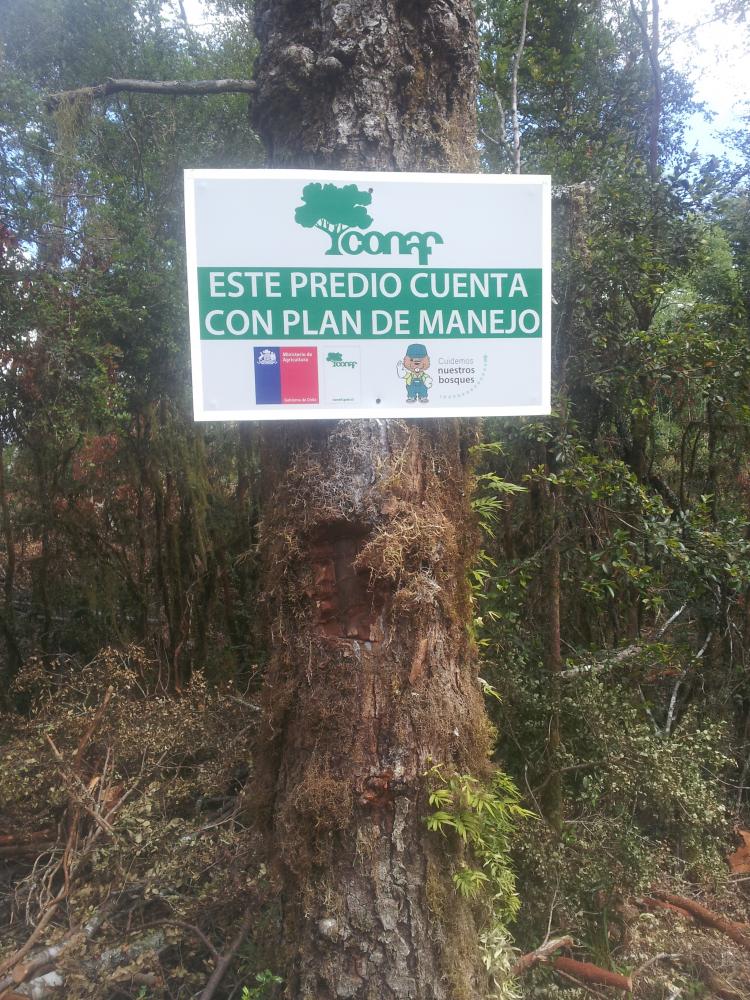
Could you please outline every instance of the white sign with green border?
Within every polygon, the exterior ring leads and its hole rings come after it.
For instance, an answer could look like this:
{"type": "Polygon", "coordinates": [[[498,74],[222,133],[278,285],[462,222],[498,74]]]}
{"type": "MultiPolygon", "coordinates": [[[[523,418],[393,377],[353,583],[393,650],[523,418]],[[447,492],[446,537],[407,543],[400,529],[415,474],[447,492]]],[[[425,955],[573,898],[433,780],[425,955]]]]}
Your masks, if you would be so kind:
{"type": "Polygon", "coordinates": [[[185,172],[187,255],[195,418],[201,420],[420,417],[544,414],[550,412],[550,178],[543,176],[377,173],[280,170],[193,170],[185,172]]]}

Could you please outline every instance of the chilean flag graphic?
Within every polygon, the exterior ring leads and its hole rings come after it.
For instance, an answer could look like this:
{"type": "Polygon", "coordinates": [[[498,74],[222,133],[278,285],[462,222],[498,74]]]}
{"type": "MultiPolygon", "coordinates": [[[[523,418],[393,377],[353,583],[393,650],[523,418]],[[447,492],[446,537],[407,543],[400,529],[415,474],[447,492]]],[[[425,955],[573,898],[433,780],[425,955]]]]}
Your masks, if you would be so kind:
{"type": "Polygon", "coordinates": [[[319,402],[318,360],[316,347],[254,347],[255,393],[257,404],[307,404],[319,402]]]}

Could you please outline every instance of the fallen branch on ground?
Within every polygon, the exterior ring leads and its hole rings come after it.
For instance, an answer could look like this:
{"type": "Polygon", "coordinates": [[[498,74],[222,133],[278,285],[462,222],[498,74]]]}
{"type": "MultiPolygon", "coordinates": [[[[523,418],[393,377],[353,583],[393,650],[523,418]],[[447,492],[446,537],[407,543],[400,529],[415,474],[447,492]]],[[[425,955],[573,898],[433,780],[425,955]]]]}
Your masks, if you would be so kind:
{"type": "Polygon", "coordinates": [[[61,955],[76,942],[90,939],[98,931],[114,904],[114,897],[82,927],[77,927],[67,932],[60,941],[34,953],[27,962],[15,964],[10,974],[0,980],[0,1000],[7,997],[7,991],[12,987],[21,985],[54,969],[61,955]]]}
{"type": "Polygon", "coordinates": [[[742,947],[750,952],[750,926],[732,920],[714,912],[696,901],[664,891],[653,889],[652,893],[654,897],[686,911],[701,923],[718,930],[725,934],[742,947]]]}
{"type": "Polygon", "coordinates": [[[701,960],[697,960],[695,964],[698,974],[702,980],[714,995],[722,1000],[744,1000],[743,995],[730,984],[714,970],[701,960]]]}
{"type": "Polygon", "coordinates": [[[608,971],[590,963],[580,962],[574,959],[560,957],[555,960],[553,964],[554,969],[571,976],[586,984],[610,986],[625,991],[632,991],[633,987],[632,977],[608,971]]]}
{"type": "Polygon", "coordinates": [[[650,897],[639,897],[635,901],[647,909],[652,910],[656,909],[673,913],[691,922],[695,922],[693,915],[684,909],[671,903],[650,897]]]}
{"type": "Polygon", "coordinates": [[[570,937],[563,937],[549,940],[533,951],[522,956],[515,964],[511,970],[510,975],[516,977],[520,977],[540,963],[546,962],[553,953],[563,948],[568,948],[573,946],[575,941],[570,937]]]}
{"type": "Polygon", "coordinates": [[[49,829],[45,830],[33,832],[20,835],[10,834],[6,834],[0,835],[0,846],[13,846],[20,843],[29,843],[37,841],[47,842],[54,837],[54,830],[49,829]]]}
{"type": "MultiPolygon", "coordinates": [[[[120,785],[112,784],[111,759],[108,751],[102,773],[97,779],[98,794],[94,796],[92,783],[88,787],[82,780],[83,754],[103,718],[114,691],[110,687],[81,739],[73,757],[73,767],[68,766],[62,754],[47,734],[47,740],[61,768],[60,772],[69,792],[67,809],[68,835],[62,857],[54,863],[47,877],[50,886],[58,874],[62,873],[64,883],[55,896],[48,899],[30,936],[15,952],[0,962],[0,1000],[4,991],[29,979],[47,962],[56,960],[57,954],[44,957],[48,949],[34,950],[59,909],[73,892],[74,882],[103,835],[113,831],[113,821],[126,804],[139,790],[144,779],[145,759],[141,772],[123,793],[120,785]],[[91,815],[95,822],[93,828],[83,837],[80,824],[81,806],[91,815]]],[[[69,934],[87,936],[85,928],[71,930],[69,934]]],[[[153,768],[157,771],[168,752],[166,749],[153,768]]],[[[70,942],[68,934],[52,950],[70,942]]]]}

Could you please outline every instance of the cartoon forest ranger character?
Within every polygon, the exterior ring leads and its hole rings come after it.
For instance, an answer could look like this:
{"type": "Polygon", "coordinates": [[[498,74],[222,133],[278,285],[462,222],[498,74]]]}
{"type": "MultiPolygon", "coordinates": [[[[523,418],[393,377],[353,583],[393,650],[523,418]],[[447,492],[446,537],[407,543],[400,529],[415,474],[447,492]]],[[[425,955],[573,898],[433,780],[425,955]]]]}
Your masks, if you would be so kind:
{"type": "Polygon", "coordinates": [[[430,359],[426,348],[423,343],[409,345],[404,358],[397,363],[397,373],[398,377],[405,380],[407,391],[407,403],[413,403],[417,401],[424,403],[428,402],[428,391],[432,384],[432,377],[426,373],[430,366],[430,359]]]}

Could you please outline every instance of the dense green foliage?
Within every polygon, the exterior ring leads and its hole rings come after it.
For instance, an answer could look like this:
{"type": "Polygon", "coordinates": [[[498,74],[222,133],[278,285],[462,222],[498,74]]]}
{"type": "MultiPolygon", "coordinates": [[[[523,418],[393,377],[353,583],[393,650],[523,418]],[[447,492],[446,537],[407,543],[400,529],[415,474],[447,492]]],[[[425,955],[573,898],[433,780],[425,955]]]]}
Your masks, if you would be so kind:
{"type": "MultiPolygon", "coordinates": [[[[495,424],[485,429],[491,444],[478,449],[486,489],[480,506],[488,539],[475,590],[486,677],[504,696],[497,718],[503,759],[549,827],[524,831],[517,848],[523,905],[518,931],[530,945],[543,931],[545,913],[556,927],[587,926],[589,953],[608,966],[613,959],[609,925],[626,895],[667,877],[717,886],[725,882],[730,823],[744,816],[750,733],[750,559],[748,472],[749,382],[746,140],[740,139],[744,169],[713,161],[703,166],[683,149],[683,125],[692,105],[686,83],[662,57],[658,173],[649,171],[653,86],[642,31],[625,4],[530,4],[528,35],[519,74],[522,169],[552,173],[558,187],[555,234],[554,414],[551,420],[495,424]],[[487,506],[494,492],[502,511],[487,506]]],[[[510,85],[523,3],[486,4],[481,105],[483,147],[488,169],[507,169],[511,161],[510,85]]]]}
{"type": "Polygon", "coordinates": [[[157,644],[177,686],[198,662],[215,674],[249,668],[254,655],[250,617],[255,454],[252,432],[215,428],[206,433],[191,422],[182,204],[182,169],[187,166],[234,165],[258,162],[259,146],[248,124],[245,99],[231,96],[197,100],[121,97],[105,107],[83,100],[51,117],[43,108],[48,92],[113,75],[164,79],[246,75],[253,49],[245,19],[231,19],[208,38],[164,17],[161,3],[109,1],[93,17],[86,3],[4,4],[2,86],[8,102],[2,123],[4,159],[1,204],[4,228],[2,353],[5,360],[0,409],[5,460],[6,546],[15,545],[18,561],[7,587],[3,621],[10,657],[5,673],[13,673],[31,650],[87,657],[113,638],[157,644]]]}
{"type": "MultiPolygon", "coordinates": [[[[627,897],[658,881],[691,882],[724,893],[731,825],[746,823],[750,749],[750,141],[738,133],[734,162],[701,162],[683,147],[691,89],[662,50],[658,92],[638,6],[619,0],[542,0],[532,4],[518,74],[518,133],[523,171],[552,173],[555,189],[553,417],[487,421],[480,434],[476,509],[484,531],[483,555],[475,570],[476,633],[499,735],[497,756],[522,793],[522,810],[510,783],[487,792],[470,776],[445,776],[432,793],[432,828],[464,842],[471,858],[457,874],[457,890],[471,896],[490,887],[503,913],[487,946],[508,957],[501,924],[516,912],[508,854],[512,853],[521,905],[513,931],[519,947],[535,947],[549,929],[575,933],[584,953],[607,967],[622,961],[624,942],[612,931],[627,897]]],[[[112,869],[151,887],[140,918],[172,917],[228,933],[242,914],[221,902],[236,892],[253,849],[239,802],[227,827],[223,807],[236,792],[248,704],[265,655],[258,611],[256,554],[260,459],[254,427],[194,425],[191,414],[181,190],[183,167],[253,165],[262,161],[243,97],[160,98],[122,94],[105,103],[82,100],[50,114],[46,95],[115,76],[178,80],[250,76],[254,47],[245,0],[207,3],[216,30],[199,34],[159,0],[0,0],[0,577],[0,753],[0,807],[22,831],[53,828],[70,793],[42,739],[72,754],[98,695],[111,682],[117,690],[107,738],[118,749],[110,784],[148,781],[126,806],[118,840],[85,856],[92,882],[112,869]],[[207,740],[221,745],[222,761],[192,749],[207,740]]],[[[480,139],[485,169],[506,172],[513,164],[512,80],[523,6],[519,0],[479,0],[482,59],[480,139]]],[[[199,943],[183,954],[168,936],[160,950],[173,996],[190,996],[204,977],[199,943]]],[[[235,984],[255,997],[274,985],[265,954],[246,951],[235,984]]],[[[50,892],[23,869],[15,909],[33,924],[50,892]]],[[[103,904],[105,892],[92,888],[75,898],[74,915],[103,904]]],[[[122,996],[144,996],[135,973],[121,978],[122,996]]],[[[81,996],[98,996],[95,975],[80,982],[81,996]]],[[[721,4],[721,13],[738,19],[748,4],[721,4]]]]}

